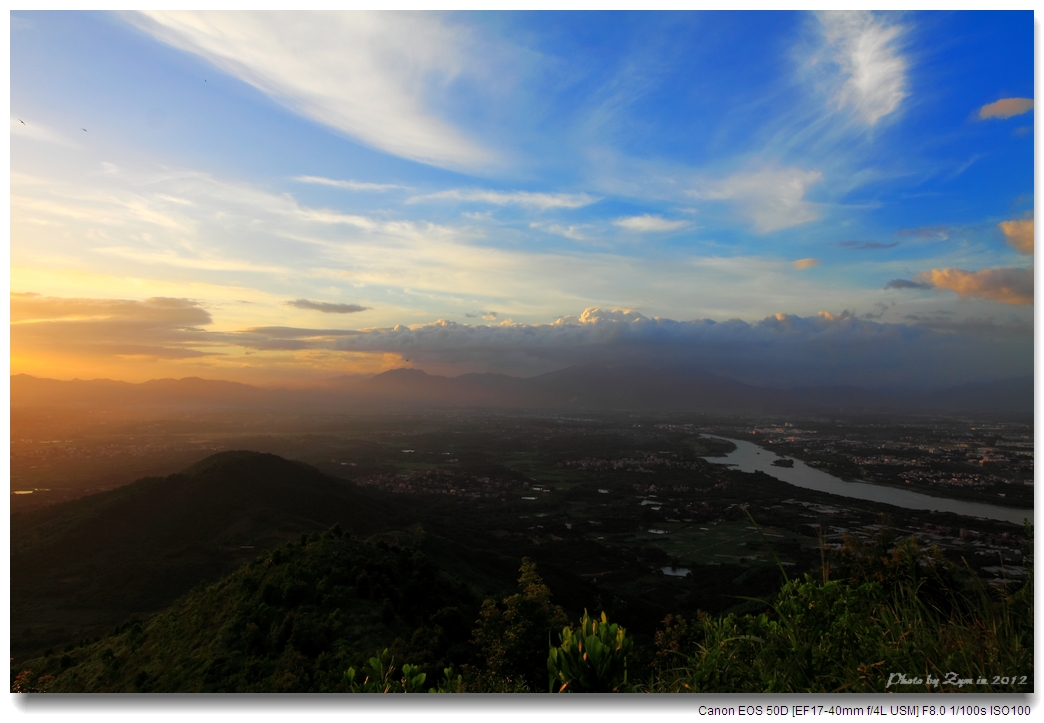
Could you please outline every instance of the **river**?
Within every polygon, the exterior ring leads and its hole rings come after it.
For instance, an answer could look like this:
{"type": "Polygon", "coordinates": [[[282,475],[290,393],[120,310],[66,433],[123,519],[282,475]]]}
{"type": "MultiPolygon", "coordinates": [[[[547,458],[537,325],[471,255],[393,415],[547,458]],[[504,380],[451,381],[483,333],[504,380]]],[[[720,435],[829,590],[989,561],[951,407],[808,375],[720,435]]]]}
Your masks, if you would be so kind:
{"type": "Polygon", "coordinates": [[[932,496],[888,486],[876,485],[863,482],[848,482],[807,465],[800,460],[792,458],[795,464],[790,468],[771,465],[780,456],[751,442],[704,434],[703,437],[726,439],[736,445],[736,449],[724,457],[703,457],[707,462],[731,465],[744,472],[761,471],[779,480],[799,487],[856,499],[867,500],[905,508],[949,512],[966,516],[992,519],[1022,524],[1024,518],[1033,521],[1033,511],[932,496]]]}

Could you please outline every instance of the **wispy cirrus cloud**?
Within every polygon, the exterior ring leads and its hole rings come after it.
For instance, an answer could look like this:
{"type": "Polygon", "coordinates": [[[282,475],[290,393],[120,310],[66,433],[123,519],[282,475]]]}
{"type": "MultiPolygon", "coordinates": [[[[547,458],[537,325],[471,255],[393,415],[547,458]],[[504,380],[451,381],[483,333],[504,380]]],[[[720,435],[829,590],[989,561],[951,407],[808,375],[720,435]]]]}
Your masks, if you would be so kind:
{"type": "Polygon", "coordinates": [[[362,182],[351,180],[340,180],[314,176],[295,176],[292,180],[303,183],[329,186],[354,191],[365,191],[380,192],[398,190],[408,190],[409,187],[396,184],[383,184],[366,182],[362,182]]]}
{"type": "Polygon", "coordinates": [[[371,308],[355,304],[335,303],[311,301],[306,299],[298,299],[285,302],[286,305],[301,309],[318,311],[324,313],[344,314],[357,313],[368,310],[371,308]]]}
{"type": "Polygon", "coordinates": [[[795,167],[768,167],[755,171],[737,173],[718,181],[705,181],[689,194],[698,199],[729,201],[736,205],[750,220],[758,233],[765,234],[813,221],[819,217],[812,204],[804,199],[808,189],[823,180],[823,174],[817,170],[807,170],[795,167]]]}
{"type": "Polygon", "coordinates": [[[1023,114],[1033,109],[1034,105],[1033,99],[1027,98],[1004,98],[983,106],[979,109],[978,116],[981,119],[988,119],[993,118],[1004,119],[1023,114]]]}
{"type": "Polygon", "coordinates": [[[62,197],[54,195],[47,197],[12,194],[11,199],[12,215],[19,219],[26,218],[44,219],[55,216],[72,220],[107,226],[128,227],[136,221],[182,233],[191,233],[195,225],[192,219],[171,209],[169,200],[160,195],[150,197],[132,193],[108,194],[101,192],[74,192],[62,197]]]}
{"type": "Polygon", "coordinates": [[[51,321],[59,319],[117,319],[127,321],[151,321],[158,325],[179,328],[193,327],[210,324],[212,320],[210,314],[195,300],[157,297],[140,300],[54,297],[41,295],[33,292],[15,292],[10,295],[11,323],[51,321]]]}
{"type": "Polygon", "coordinates": [[[544,231],[551,234],[577,241],[585,241],[589,239],[588,232],[592,225],[588,224],[573,224],[569,225],[559,224],[549,224],[533,222],[529,227],[544,231]]]}
{"type": "Polygon", "coordinates": [[[23,119],[11,116],[11,132],[12,138],[28,140],[52,144],[73,148],[80,148],[78,144],[70,138],[57,132],[32,118],[27,122],[23,119]]]}
{"type": "Polygon", "coordinates": [[[658,215],[645,214],[641,215],[617,219],[611,223],[626,230],[638,233],[653,233],[674,231],[690,225],[688,221],[682,220],[670,220],[658,215]]]}
{"type": "Polygon", "coordinates": [[[925,226],[909,229],[901,229],[896,234],[900,236],[908,236],[931,240],[946,241],[953,235],[953,229],[947,226],[941,225],[935,226],[925,226]]]}
{"type": "Polygon", "coordinates": [[[469,138],[434,111],[430,96],[438,89],[442,89],[473,67],[468,54],[469,37],[463,30],[443,22],[439,16],[402,13],[177,12],[151,11],[125,16],[134,25],[167,44],[202,57],[229,74],[257,88],[291,110],[385,152],[427,164],[456,168],[480,168],[493,162],[494,154],[469,138]]]}
{"type": "Polygon", "coordinates": [[[803,258],[791,262],[794,267],[799,270],[810,268],[820,263],[820,259],[810,258],[803,258]]]}
{"type": "Polygon", "coordinates": [[[291,272],[288,267],[253,262],[247,259],[222,257],[206,252],[193,255],[189,255],[168,249],[160,250],[130,247],[122,247],[110,246],[91,249],[97,253],[152,265],[162,265],[183,268],[212,271],[240,271],[265,274],[278,274],[291,272]]]}
{"type": "Polygon", "coordinates": [[[841,241],[836,244],[841,247],[856,250],[882,250],[896,247],[898,242],[887,243],[875,242],[851,241],[841,241]]]}
{"type": "Polygon", "coordinates": [[[446,191],[414,196],[406,200],[409,204],[433,201],[465,202],[480,203],[502,206],[517,206],[535,208],[542,210],[555,209],[575,209],[597,203],[600,199],[587,194],[545,193],[521,191],[505,192],[480,189],[451,189],[446,191]]]}
{"type": "Polygon", "coordinates": [[[894,112],[907,95],[907,60],[900,54],[899,43],[902,33],[902,27],[887,22],[879,16],[867,11],[825,11],[818,14],[832,59],[840,68],[841,83],[834,96],[834,101],[839,108],[849,108],[866,126],[874,126],[884,117],[894,112]]]}

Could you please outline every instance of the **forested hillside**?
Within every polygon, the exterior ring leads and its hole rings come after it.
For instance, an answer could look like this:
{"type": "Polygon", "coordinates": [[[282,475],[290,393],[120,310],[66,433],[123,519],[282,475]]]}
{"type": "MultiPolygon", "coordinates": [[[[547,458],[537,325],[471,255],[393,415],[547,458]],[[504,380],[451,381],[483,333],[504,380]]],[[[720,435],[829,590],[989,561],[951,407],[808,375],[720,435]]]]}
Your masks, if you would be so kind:
{"type": "Polygon", "coordinates": [[[164,612],[120,625],[108,635],[19,663],[12,671],[12,690],[26,692],[539,692],[812,692],[1033,691],[1032,578],[1014,591],[989,591],[976,579],[908,540],[889,546],[883,536],[874,546],[849,542],[819,577],[790,580],[755,613],[666,618],[653,644],[636,644],[624,629],[586,613],[578,628],[554,602],[532,563],[524,559],[517,594],[480,603],[468,585],[446,574],[414,546],[354,539],[336,527],[264,553],[220,582],[197,588],[164,612]],[[897,673],[939,683],[897,684],[897,673]]]}

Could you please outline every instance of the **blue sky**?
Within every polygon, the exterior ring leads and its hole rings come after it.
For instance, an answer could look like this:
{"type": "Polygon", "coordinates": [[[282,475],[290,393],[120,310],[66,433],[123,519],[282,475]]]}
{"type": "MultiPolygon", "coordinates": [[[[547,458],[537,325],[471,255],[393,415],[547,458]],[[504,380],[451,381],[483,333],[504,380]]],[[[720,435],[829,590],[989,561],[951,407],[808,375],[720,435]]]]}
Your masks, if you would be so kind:
{"type": "Polygon", "coordinates": [[[198,376],[282,383],[409,365],[446,375],[478,370],[530,375],[579,362],[693,365],[758,383],[940,384],[1032,373],[1034,16],[1024,12],[824,13],[144,13],[12,12],[11,20],[12,370],[60,378],[198,376]]]}

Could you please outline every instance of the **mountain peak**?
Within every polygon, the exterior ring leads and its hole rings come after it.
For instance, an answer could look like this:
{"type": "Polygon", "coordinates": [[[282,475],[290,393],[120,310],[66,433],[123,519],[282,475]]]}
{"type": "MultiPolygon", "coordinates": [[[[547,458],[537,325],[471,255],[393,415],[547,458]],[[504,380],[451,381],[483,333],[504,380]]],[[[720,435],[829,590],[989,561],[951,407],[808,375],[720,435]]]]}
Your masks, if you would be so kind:
{"type": "Polygon", "coordinates": [[[389,370],[377,375],[377,377],[410,377],[417,378],[435,376],[427,374],[424,370],[408,367],[402,367],[390,370],[389,370]]]}

